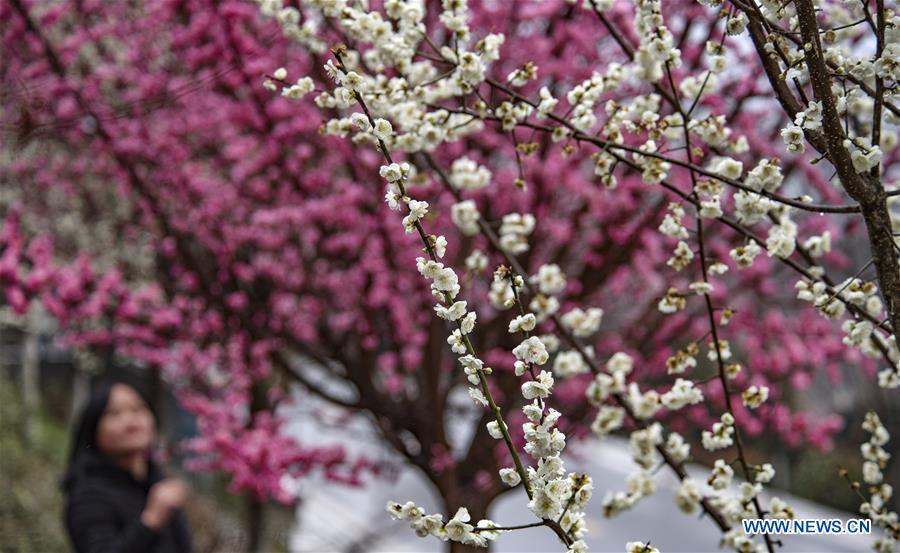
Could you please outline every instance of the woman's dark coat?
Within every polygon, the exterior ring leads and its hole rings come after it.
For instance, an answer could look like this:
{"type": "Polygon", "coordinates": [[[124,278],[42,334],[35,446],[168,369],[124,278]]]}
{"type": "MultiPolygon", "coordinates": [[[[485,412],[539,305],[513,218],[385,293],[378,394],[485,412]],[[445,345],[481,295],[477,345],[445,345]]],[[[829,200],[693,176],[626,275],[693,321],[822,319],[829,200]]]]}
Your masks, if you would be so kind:
{"type": "Polygon", "coordinates": [[[81,453],[79,474],[68,493],[65,512],[65,522],[76,553],[188,553],[190,549],[190,539],[183,511],[176,511],[166,526],[159,530],[153,530],[144,525],[140,518],[145,506],[150,486],[163,478],[160,469],[152,460],[148,462],[148,478],[144,481],[137,480],[132,473],[114,464],[98,453],[92,451],[81,453]]]}
{"type": "MultiPolygon", "coordinates": [[[[115,381],[106,381],[95,387],[82,410],[71,448],[68,469],[62,481],[62,488],[66,496],[65,524],[76,553],[190,553],[191,547],[188,527],[183,511],[176,511],[166,526],[159,530],[150,529],[142,523],[140,518],[146,504],[150,487],[164,478],[161,469],[152,459],[148,459],[147,478],[140,482],[131,472],[115,464],[99,451],[97,443],[97,430],[110,396],[115,381]]],[[[126,382],[132,388],[140,394],[140,390],[126,382]]],[[[144,398],[151,411],[153,406],[144,398]]]]}

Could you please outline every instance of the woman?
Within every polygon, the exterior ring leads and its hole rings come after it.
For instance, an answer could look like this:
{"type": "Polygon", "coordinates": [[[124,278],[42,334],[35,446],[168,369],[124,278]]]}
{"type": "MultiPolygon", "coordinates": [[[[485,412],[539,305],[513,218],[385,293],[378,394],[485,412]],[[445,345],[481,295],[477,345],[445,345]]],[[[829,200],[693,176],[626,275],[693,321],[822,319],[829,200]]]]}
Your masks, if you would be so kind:
{"type": "Polygon", "coordinates": [[[63,482],[63,489],[66,495],[65,523],[76,553],[187,553],[191,550],[188,529],[182,509],[187,490],[180,480],[164,478],[159,466],[149,457],[156,433],[156,419],[148,403],[133,386],[120,382],[104,384],[95,389],[81,414],[71,453],[68,470],[63,482]]]}

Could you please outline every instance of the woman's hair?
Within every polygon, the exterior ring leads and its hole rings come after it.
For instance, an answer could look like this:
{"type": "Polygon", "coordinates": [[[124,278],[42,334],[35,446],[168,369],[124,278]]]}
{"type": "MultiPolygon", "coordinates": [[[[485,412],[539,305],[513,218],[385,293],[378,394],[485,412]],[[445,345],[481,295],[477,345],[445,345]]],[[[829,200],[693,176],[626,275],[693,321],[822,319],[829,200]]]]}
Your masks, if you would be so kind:
{"type": "Polygon", "coordinates": [[[62,490],[68,492],[81,475],[84,459],[87,455],[100,453],[97,444],[97,431],[101,419],[109,401],[113,385],[122,384],[130,387],[143,399],[156,421],[156,415],[151,403],[141,389],[135,383],[117,378],[114,379],[105,379],[93,385],[88,399],[81,409],[72,439],[67,469],[61,483],[62,490]]]}

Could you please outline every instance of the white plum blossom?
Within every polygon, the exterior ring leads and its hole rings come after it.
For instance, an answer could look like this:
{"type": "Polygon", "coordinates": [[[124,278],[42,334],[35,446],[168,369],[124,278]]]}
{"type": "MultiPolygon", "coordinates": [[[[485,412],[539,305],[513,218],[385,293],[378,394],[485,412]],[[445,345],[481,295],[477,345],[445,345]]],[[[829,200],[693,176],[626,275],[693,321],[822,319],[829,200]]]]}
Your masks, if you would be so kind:
{"type": "Polygon", "coordinates": [[[697,362],[695,356],[697,352],[696,349],[696,344],[695,346],[676,352],[676,354],[668,358],[666,364],[668,374],[679,374],[683,373],[687,370],[697,366],[697,362]]]}
{"type": "Polygon", "coordinates": [[[503,217],[499,233],[500,235],[500,245],[506,251],[512,254],[518,254],[523,253],[529,250],[529,245],[527,239],[534,229],[535,225],[535,219],[533,215],[529,213],[524,214],[516,213],[510,213],[503,217]]]}
{"type": "Polygon", "coordinates": [[[803,129],[799,126],[794,124],[789,124],[788,126],[781,130],[781,135],[786,146],[787,151],[790,153],[802,154],[805,150],[805,137],[803,129]]]}
{"type": "Polygon", "coordinates": [[[295,84],[282,88],[282,96],[295,100],[301,98],[314,91],[315,87],[313,80],[309,77],[303,77],[298,79],[295,84]]]}
{"type": "Polygon", "coordinates": [[[746,28],[749,21],[745,13],[742,11],[731,17],[729,17],[726,23],[726,33],[732,36],[742,34],[746,28]]]}
{"type": "Polygon", "coordinates": [[[466,157],[456,159],[453,163],[449,175],[450,183],[456,188],[462,190],[473,190],[485,187],[490,183],[491,175],[490,171],[486,168],[477,164],[476,162],[466,157]]]}
{"type": "Polygon", "coordinates": [[[539,92],[540,102],[538,106],[536,116],[538,119],[542,119],[546,118],[548,114],[552,113],[558,102],[558,100],[552,96],[548,88],[544,85],[539,92]]]}
{"type": "Polygon", "coordinates": [[[676,288],[669,288],[666,295],[659,301],[658,306],[659,311],[666,314],[672,314],[686,307],[686,301],[681,293],[680,294],[676,288]]]}
{"type": "Polygon", "coordinates": [[[527,332],[533,330],[536,324],[536,316],[532,313],[526,313],[526,314],[517,316],[508,324],[508,333],[527,332]]]}
{"type": "Polygon", "coordinates": [[[557,498],[548,493],[545,489],[540,489],[535,491],[531,500],[528,504],[528,508],[534,513],[536,517],[543,519],[554,519],[558,517],[561,512],[563,507],[561,501],[557,498]]]}
{"type": "Polygon", "coordinates": [[[461,334],[467,334],[471,333],[474,328],[477,315],[474,311],[470,311],[459,322],[461,334]]]}
{"type": "Polygon", "coordinates": [[[700,389],[695,387],[693,382],[689,380],[678,378],[672,388],[660,397],[662,404],[667,408],[671,410],[676,410],[688,405],[693,405],[703,401],[703,395],[700,389]]]}
{"type": "Polygon", "coordinates": [[[516,376],[521,376],[528,370],[529,366],[528,364],[520,360],[516,360],[514,363],[514,371],[516,376]]]}
{"type": "Polygon", "coordinates": [[[602,404],[612,393],[623,393],[625,390],[625,377],[624,373],[619,372],[611,374],[598,373],[586,391],[586,396],[593,404],[598,405],[602,404]]]}
{"type": "Polygon", "coordinates": [[[693,513],[699,508],[699,504],[702,496],[696,482],[689,478],[685,478],[681,483],[676,494],[676,503],[681,510],[687,513],[693,513]]]}
{"type": "Polygon", "coordinates": [[[721,459],[717,459],[711,472],[708,482],[715,490],[722,490],[726,488],[731,484],[734,473],[733,469],[721,459]]]}
{"type": "Polygon", "coordinates": [[[533,363],[538,365],[542,365],[547,362],[549,355],[543,342],[537,336],[531,336],[523,341],[513,349],[513,353],[517,359],[521,360],[528,363],[533,363]]]}
{"type": "Polygon", "coordinates": [[[649,390],[643,393],[640,391],[637,383],[631,382],[627,389],[627,399],[634,413],[635,418],[647,419],[652,418],[661,407],[660,395],[654,390],[649,390]]]}
{"type": "Polygon", "coordinates": [[[714,288],[712,284],[708,282],[700,281],[696,281],[698,282],[693,282],[689,285],[689,289],[693,292],[698,295],[708,295],[712,292],[714,288]]]}
{"type": "Polygon", "coordinates": [[[391,124],[388,120],[381,118],[377,118],[371,132],[381,141],[388,141],[393,135],[393,129],[391,124]]]}
{"type": "Polygon", "coordinates": [[[623,352],[617,352],[610,357],[606,364],[606,367],[609,372],[615,374],[627,374],[632,371],[634,364],[633,358],[629,355],[623,352]]]}
{"type": "Polygon", "coordinates": [[[713,171],[731,180],[739,180],[743,172],[743,164],[739,161],[729,158],[718,158],[713,167],[713,171]]]}
{"type": "Polygon", "coordinates": [[[401,180],[405,174],[409,173],[409,165],[406,163],[400,164],[396,163],[392,163],[389,165],[382,165],[379,171],[380,176],[389,182],[395,182],[401,180]]]}
{"type": "Polygon", "coordinates": [[[451,518],[445,526],[445,530],[450,540],[461,542],[466,535],[470,533],[474,527],[468,523],[471,519],[467,509],[464,507],[460,507],[453,518],[451,518]]]}
{"type": "Polygon", "coordinates": [[[550,372],[546,371],[541,371],[537,379],[523,383],[521,387],[523,397],[529,400],[537,398],[545,398],[549,396],[553,386],[554,380],[550,372]]]}
{"type": "Polygon", "coordinates": [[[433,279],[443,267],[442,263],[422,257],[416,257],[417,269],[422,276],[426,278],[433,279]]]}
{"type": "Polygon", "coordinates": [[[726,413],[721,416],[721,421],[713,424],[711,431],[704,430],[702,433],[702,443],[704,448],[710,451],[713,451],[729,447],[733,444],[734,422],[733,416],[729,413],[726,413]]]}
{"type": "Polygon", "coordinates": [[[415,229],[414,224],[421,219],[427,214],[429,205],[428,202],[411,199],[407,204],[410,210],[408,215],[404,217],[402,223],[407,233],[412,233],[415,229]]]}
{"type": "Polygon", "coordinates": [[[528,62],[523,66],[513,71],[507,76],[507,81],[514,86],[519,87],[523,86],[533,79],[537,78],[537,67],[532,62],[528,62]]]}
{"type": "Polygon", "coordinates": [[[397,211],[401,210],[403,204],[402,201],[402,197],[400,191],[395,182],[389,182],[385,188],[385,201],[391,210],[397,211]]]}
{"type": "MultiPolygon", "coordinates": [[[[555,456],[565,448],[565,435],[556,428],[552,428],[558,413],[554,416],[548,414],[543,423],[537,425],[533,422],[528,422],[523,424],[523,431],[526,442],[525,451],[530,454],[533,458],[538,459],[555,456]]],[[[554,414],[554,410],[550,409],[549,412],[554,414]]]]}
{"type": "Polygon", "coordinates": [[[734,248],[729,253],[730,256],[740,268],[747,268],[751,266],[756,257],[760,254],[762,250],[760,246],[754,242],[750,242],[745,245],[734,248]]]}
{"type": "Polygon", "coordinates": [[[880,165],[883,154],[878,145],[870,146],[854,143],[849,140],[844,140],[844,147],[851,151],[850,155],[852,163],[857,173],[865,173],[880,165]]]}
{"type": "Polygon", "coordinates": [[[371,129],[371,125],[368,117],[363,113],[359,112],[355,112],[350,115],[350,120],[353,125],[358,129],[363,132],[367,132],[371,129]]]}
{"type": "Polygon", "coordinates": [[[480,389],[473,387],[468,387],[468,393],[470,397],[475,403],[484,407],[486,407],[490,404],[480,389]]]}
{"type": "Polygon", "coordinates": [[[633,542],[627,542],[625,548],[625,553],[660,553],[659,549],[655,547],[650,545],[649,543],[645,544],[639,541],[635,541],[633,542]]]}
{"type": "Polygon", "coordinates": [[[770,463],[764,463],[759,469],[756,473],[756,482],[760,484],[767,484],[772,481],[775,476],[775,470],[770,463]]]}
{"type": "Polygon", "coordinates": [[[890,368],[884,369],[878,372],[878,384],[881,388],[890,389],[895,389],[900,388],[900,367],[892,367],[890,368]]]}
{"type": "Polygon", "coordinates": [[[557,354],[553,364],[553,373],[562,378],[568,378],[568,377],[589,372],[589,368],[587,364],[579,351],[575,350],[569,350],[557,354]]]}
{"type": "MultiPolygon", "coordinates": [[[[463,365],[465,374],[467,375],[467,380],[474,386],[479,384],[478,372],[483,369],[483,362],[472,355],[467,354],[459,358],[460,363],[463,365]]],[[[496,421],[490,421],[494,424],[497,424],[496,421]]]]}
{"type": "Polygon", "coordinates": [[[467,351],[467,347],[464,338],[459,329],[455,329],[447,339],[448,344],[452,346],[451,347],[453,352],[459,354],[465,354],[467,351]]]}
{"type": "Polygon", "coordinates": [[[529,279],[530,283],[537,286],[541,293],[549,296],[559,294],[565,289],[566,283],[566,279],[560,268],[557,264],[546,264],[540,266],[536,274],[532,275],[529,279]]]}
{"type": "Polygon", "coordinates": [[[413,522],[424,516],[425,516],[425,510],[417,506],[411,501],[401,504],[390,500],[386,505],[386,509],[393,518],[413,522]]]}
{"type": "Polygon", "coordinates": [[[774,477],[775,473],[773,466],[769,463],[765,463],[757,470],[755,477],[755,482],[762,484],[766,484],[770,482],[774,477]]]}
{"type": "Polygon", "coordinates": [[[743,482],[738,486],[742,503],[746,503],[757,497],[762,492],[762,485],[758,483],[743,482]]]}
{"type": "Polygon", "coordinates": [[[831,251],[831,233],[826,230],[821,235],[808,238],[803,244],[803,248],[808,252],[810,256],[815,258],[823,256],[831,251]]]}
{"type": "Polygon", "coordinates": [[[443,540],[447,539],[446,533],[444,527],[443,518],[439,515],[425,515],[425,510],[417,506],[412,502],[408,502],[402,505],[396,502],[390,501],[386,504],[386,509],[393,519],[407,521],[420,537],[431,535],[443,540]]]}
{"type": "Polygon", "coordinates": [[[701,200],[701,208],[699,212],[701,217],[708,219],[713,219],[721,217],[723,213],[720,202],[719,196],[714,196],[714,197],[701,200]]]}
{"type": "Polygon", "coordinates": [[[466,268],[470,271],[477,273],[483,272],[487,267],[488,260],[486,255],[481,251],[476,249],[466,258],[465,263],[466,268]]]}
{"type": "MultiPolygon", "coordinates": [[[[492,305],[499,310],[508,309],[515,305],[515,294],[509,281],[505,278],[497,278],[495,274],[495,277],[491,284],[491,288],[489,292],[489,298],[492,305]]],[[[541,319],[540,315],[540,306],[535,305],[535,300],[533,300],[528,308],[535,312],[539,323],[541,319]]]]}
{"type": "Polygon", "coordinates": [[[773,192],[781,185],[783,178],[780,166],[776,160],[772,159],[762,159],[758,163],[748,174],[744,182],[744,184],[758,192],[763,191],[773,192]]]}
{"type": "Polygon", "coordinates": [[[433,247],[435,254],[438,258],[443,258],[446,252],[446,248],[448,243],[445,236],[441,235],[434,238],[433,241],[433,247]]]}
{"type": "Polygon", "coordinates": [[[624,409],[620,407],[604,405],[600,409],[591,425],[591,429],[593,433],[599,436],[605,436],[622,427],[625,417],[625,413],[624,409]]]}
{"type": "Polygon", "coordinates": [[[521,481],[521,477],[515,469],[511,468],[501,468],[499,472],[501,479],[507,486],[512,487],[517,486],[521,481]]]}
{"type": "Polygon", "coordinates": [[[742,393],[742,400],[744,405],[750,409],[756,409],[768,399],[769,391],[768,387],[762,386],[752,385],[742,393]]]}
{"type": "Polygon", "coordinates": [[[709,342],[708,347],[707,358],[711,361],[717,361],[720,357],[722,361],[728,361],[731,357],[730,343],[726,340],[721,339],[716,342],[709,342]]]}
{"type": "Polygon", "coordinates": [[[883,486],[879,488],[874,486],[881,484],[884,478],[882,471],[891,455],[882,447],[888,442],[890,436],[877,414],[873,411],[868,411],[861,427],[870,434],[869,440],[861,446],[860,450],[864,459],[863,468],[863,481],[872,486],[874,491],[870,499],[868,507],[864,512],[878,524],[887,526],[888,521],[897,522],[897,514],[893,512],[878,513],[884,508],[877,508],[890,502],[890,490],[886,494],[883,486]]]}
{"type": "MultiPolygon", "coordinates": [[[[578,539],[571,544],[565,553],[587,553],[588,549],[586,542],[582,539],[578,539]]],[[[570,515],[567,511],[565,519],[570,515]]]]}
{"type": "Polygon", "coordinates": [[[689,245],[683,241],[679,241],[673,253],[673,256],[667,261],[667,265],[671,266],[677,271],[683,269],[689,265],[694,256],[694,254],[689,245]]]}
{"type": "MultiPolygon", "coordinates": [[[[461,280],[453,268],[441,262],[448,250],[448,238],[424,230],[431,219],[428,202],[408,197],[405,186],[429,186],[432,182],[416,176],[416,169],[407,163],[391,163],[393,149],[408,155],[432,152],[443,143],[454,141],[485,126],[467,115],[427,106],[470,94],[484,83],[491,64],[499,59],[504,36],[491,33],[470,45],[469,12],[465,1],[444,0],[438,20],[452,38],[452,44],[433,47],[434,55],[452,68],[441,77],[430,59],[417,59],[426,21],[425,6],[417,1],[387,0],[372,11],[365,2],[313,2],[300,8],[282,7],[281,0],[260,0],[263,13],[277,18],[285,34],[318,52],[325,47],[314,31],[326,20],[346,36],[350,46],[335,46],[335,59],[325,63],[325,73],[337,86],[316,96],[315,103],[322,109],[342,111],[358,104],[362,111],[329,119],[322,127],[323,134],[351,137],[354,143],[375,147],[388,162],[378,170],[385,182],[384,199],[391,210],[409,209],[401,221],[407,234],[417,231],[430,258],[416,257],[417,271],[430,282],[432,294],[440,301],[433,307],[436,317],[455,324],[446,339],[459,361],[470,384],[468,395],[480,406],[494,405],[485,377],[493,373],[476,354],[468,337],[475,329],[477,313],[458,300],[461,280]]],[[[540,517],[556,518],[574,542],[569,550],[580,553],[586,549],[584,508],[591,495],[591,480],[585,475],[567,475],[559,455],[565,446],[565,436],[555,425],[561,413],[544,405],[555,384],[550,370],[544,370],[520,387],[524,399],[533,401],[523,407],[525,450],[538,464],[524,472],[502,469],[499,477],[512,487],[527,477],[534,494],[529,507],[540,517]]],[[[585,357],[593,358],[593,347],[560,352],[557,336],[527,336],[539,322],[559,311],[560,300],[555,297],[566,289],[566,279],[557,265],[543,265],[533,279],[540,293],[531,294],[528,313],[521,312],[509,325],[509,332],[525,332],[526,339],[513,349],[516,374],[532,371],[555,355],[554,370],[568,375],[589,371],[585,357]]],[[[475,524],[464,506],[445,524],[441,515],[428,515],[413,503],[391,504],[387,508],[393,517],[407,521],[417,534],[482,547],[501,533],[493,522],[484,519],[475,524]]],[[[446,175],[458,201],[449,209],[452,221],[464,235],[475,236],[483,225],[474,199],[459,199],[459,192],[479,189],[490,185],[491,171],[468,157],[458,157],[446,175]]],[[[597,122],[594,103],[601,94],[613,91],[628,75],[619,64],[612,64],[572,106],[570,121],[584,132],[597,122]]],[[[531,213],[507,213],[498,232],[501,249],[508,255],[526,253],[537,221],[531,213]]],[[[462,106],[478,114],[494,113],[507,131],[524,122],[536,109],[530,102],[513,97],[491,107],[481,100],[462,106]]],[[[647,3],[643,33],[646,52],[677,66],[681,58],[675,53],[660,50],[673,42],[667,30],[651,33],[650,22],[658,13],[658,4],[647,3]]],[[[597,331],[603,312],[600,308],[574,309],[560,318],[576,337],[587,337],[597,331]]],[[[523,277],[497,278],[496,272],[489,295],[492,305],[504,309],[516,306],[516,290],[525,286],[523,277]]],[[[466,259],[466,279],[487,269],[487,256],[476,249],[466,259]]],[[[515,87],[537,78],[537,67],[528,61],[508,77],[515,87]]],[[[547,119],[559,101],[544,87],[536,116],[547,119]]],[[[658,97],[640,108],[642,124],[652,125],[658,118],[658,97]]],[[[312,92],[312,79],[304,78],[282,92],[289,97],[312,92]]],[[[507,429],[500,414],[486,425],[489,435],[500,440],[507,429]]],[[[611,389],[625,389],[625,370],[611,373],[611,389]]],[[[654,391],[631,398],[639,403],[659,404],[654,391]]],[[[655,171],[658,179],[666,162],[650,161],[643,173],[655,171]]],[[[278,81],[288,77],[285,69],[274,72],[278,81]]],[[[273,81],[264,86],[278,89],[273,81]]]]}
{"type": "Polygon", "coordinates": [[[815,101],[810,101],[806,109],[803,111],[797,113],[794,120],[794,124],[805,129],[817,131],[822,129],[822,106],[821,102],[815,101]]]}
{"type": "Polygon", "coordinates": [[[880,57],[874,62],[873,67],[874,72],[882,79],[891,80],[895,82],[900,81],[900,46],[897,42],[888,40],[885,45],[880,57]]]}
{"type": "Polygon", "coordinates": [[[665,64],[674,69],[681,65],[680,51],[674,47],[674,41],[671,33],[662,23],[663,19],[660,12],[660,2],[656,0],[641,0],[636,3],[635,23],[640,37],[640,44],[634,55],[634,75],[643,82],[659,82],[663,77],[665,64]]]}
{"type": "Polygon", "coordinates": [[[586,311],[577,307],[563,315],[560,319],[563,325],[568,329],[577,337],[586,337],[591,335],[599,329],[604,311],[599,308],[590,308],[586,311]]]}
{"type": "MultiPolygon", "coordinates": [[[[775,205],[774,202],[759,194],[742,190],[733,194],[734,205],[734,209],[738,222],[747,225],[752,225],[760,221],[764,220],[775,205]]],[[[748,181],[751,180],[748,176],[748,181]]]]}
{"type": "Polygon", "coordinates": [[[714,275],[720,275],[724,274],[728,272],[729,268],[725,263],[717,261],[708,266],[708,270],[709,274],[714,275]]]}
{"type": "Polygon", "coordinates": [[[432,286],[434,290],[446,292],[450,295],[451,299],[456,297],[460,289],[457,276],[451,267],[443,267],[434,275],[432,286]]]}
{"type": "Polygon", "coordinates": [[[632,457],[637,464],[646,469],[650,469],[658,463],[660,457],[656,447],[663,443],[661,424],[654,422],[645,428],[632,432],[629,441],[632,457]]]}
{"type": "Polygon", "coordinates": [[[486,424],[486,428],[488,432],[491,437],[498,440],[503,439],[503,433],[498,422],[496,420],[490,421],[486,424]]]}
{"type": "Polygon", "coordinates": [[[683,462],[688,459],[690,452],[690,444],[684,441],[683,437],[679,434],[675,432],[671,432],[668,437],[665,444],[665,452],[676,462],[683,462]]]}
{"type": "Polygon", "coordinates": [[[465,301],[455,301],[450,307],[446,307],[440,304],[435,305],[434,309],[437,315],[441,318],[450,321],[456,321],[465,315],[467,302],[465,301]]]}
{"type": "Polygon", "coordinates": [[[784,519],[795,518],[793,510],[782,500],[777,497],[773,497],[769,504],[769,510],[771,513],[772,518],[784,519]]]}
{"type": "Polygon", "coordinates": [[[470,199],[455,203],[451,207],[451,219],[464,235],[469,236],[473,236],[479,232],[478,220],[480,219],[480,214],[474,201],[470,199]]]}
{"type": "Polygon", "coordinates": [[[690,238],[687,230],[682,224],[682,219],[685,213],[683,207],[679,204],[674,202],[669,204],[669,213],[666,214],[658,229],[663,234],[670,237],[684,240],[690,238]]]}
{"type": "Polygon", "coordinates": [[[797,225],[786,217],[781,220],[779,224],[770,228],[768,237],[766,241],[768,255],[771,257],[787,258],[794,252],[796,244],[797,230],[797,225]]]}
{"type": "Polygon", "coordinates": [[[535,422],[539,421],[543,414],[543,408],[538,402],[538,400],[536,400],[531,403],[523,406],[522,411],[530,421],[535,422]]]}

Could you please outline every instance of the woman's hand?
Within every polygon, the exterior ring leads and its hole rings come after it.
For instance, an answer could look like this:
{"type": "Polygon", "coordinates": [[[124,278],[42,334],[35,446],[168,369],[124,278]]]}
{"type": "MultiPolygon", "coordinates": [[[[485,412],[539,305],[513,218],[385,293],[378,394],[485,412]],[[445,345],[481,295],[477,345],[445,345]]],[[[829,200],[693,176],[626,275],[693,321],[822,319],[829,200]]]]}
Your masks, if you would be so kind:
{"type": "Polygon", "coordinates": [[[184,505],[188,489],[180,479],[169,478],[154,484],[150,489],[146,506],[141,516],[141,520],[145,526],[152,529],[159,530],[167,524],[174,511],[184,505]]]}

